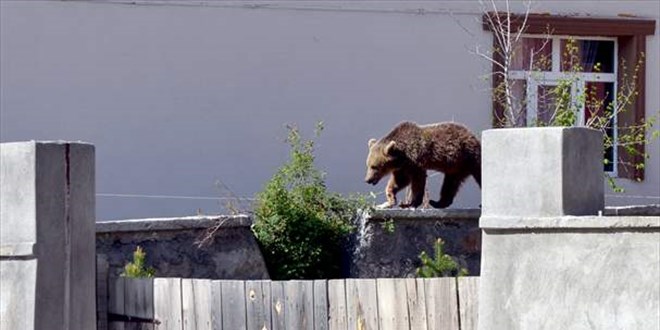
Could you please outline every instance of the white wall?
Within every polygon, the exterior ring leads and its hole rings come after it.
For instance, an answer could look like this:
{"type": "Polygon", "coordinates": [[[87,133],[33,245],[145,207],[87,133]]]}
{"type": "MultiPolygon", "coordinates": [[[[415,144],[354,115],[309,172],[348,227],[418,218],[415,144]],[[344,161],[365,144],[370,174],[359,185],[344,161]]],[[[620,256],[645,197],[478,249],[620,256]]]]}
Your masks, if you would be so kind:
{"type": "MultiPolygon", "coordinates": [[[[195,196],[223,196],[213,184],[219,178],[238,195],[252,197],[287,157],[284,124],[296,123],[311,137],[314,123],[322,119],[326,126],[317,153],[331,189],[343,192],[382,190],[385,182],[374,188],[363,183],[367,139],[383,135],[399,121],[410,120],[426,123],[449,120],[461,121],[477,132],[491,127],[489,83],[481,78],[491,67],[468,50],[478,44],[488,48],[491,36],[482,30],[477,2],[401,2],[275,1],[256,9],[245,8],[246,3],[203,1],[193,5],[173,2],[138,5],[119,3],[39,1],[1,1],[0,8],[0,141],[55,139],[85,140],[97,146],[97,189],[98,193],[195,196]]],[[[102,219],[150,216],[190,215],[200,208],[207,214],[222,209],[216,200],[127,198],[98,196],[98,216],[102,219]]],[[[582,12],[612,16],[622,12],[658,17],[658,3],[640,1],[623,3],[563,2],[539,2],[539,11],[582,12]]],[[[660,109],[658,91],[658,32],[648,40],[647,110],[660,109]]],[[[660,196],[660,162],[656,143],[646,183],[631,185],[630,194],[660,196]]],[[[457,198],[455,207],[477,207],[480,202],[478,186],[471,179],[457,198]]],[[[429,181],[435,196],[440,184],[437,176],[429,181]]]]}

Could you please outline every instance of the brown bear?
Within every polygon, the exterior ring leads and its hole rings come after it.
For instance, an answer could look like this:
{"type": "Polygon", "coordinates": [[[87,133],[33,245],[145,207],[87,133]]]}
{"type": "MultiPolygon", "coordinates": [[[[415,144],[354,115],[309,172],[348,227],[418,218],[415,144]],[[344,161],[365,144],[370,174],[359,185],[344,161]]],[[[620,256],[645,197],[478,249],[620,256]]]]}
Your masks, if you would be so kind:
{"type": "Polygon", "coordinates": [[[445,176],[440,195],[440,201],[429,200],[429,204],[435,208],[445,208],[451,205],[462,183],[468,176],[472,175],[481,187],[481,148],[479,140],[463,125],[450,122],[445,122],[420,126],[411,122],[403,122],[398,125],[388,134],[379,140],[373,139],[368,141],[369,153],[366,163],[367,167],[366,182],[375,185],[387,174],[392,174],[386,188],[387,201],[379,207],[392,207],[396,205],[396,193],[411,184],[409,201],[399,205],[403,207],[417,207],[422,204],[425,191],[426,179],[426,170],[433,170],[443,172],[445,176]]]}

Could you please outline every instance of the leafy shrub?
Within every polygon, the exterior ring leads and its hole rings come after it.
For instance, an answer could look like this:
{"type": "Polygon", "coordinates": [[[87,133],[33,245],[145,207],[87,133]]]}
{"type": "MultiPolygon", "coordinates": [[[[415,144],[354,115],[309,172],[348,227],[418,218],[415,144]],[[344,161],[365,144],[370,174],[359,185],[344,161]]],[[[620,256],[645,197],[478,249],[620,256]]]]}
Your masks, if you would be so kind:
{"type": "MultiPolygon", "coordinates": [[[[327,190],[323,173],[314,166],[314,140],[304,141],[296,127],[290,125],[287,141],[290,145],[290,159],[274,175],[257,196],[255,208],[255,222],[253,229],[262,249],[272,279],[291,279],[336,278],[341,276],[342,254],[343,242],[352,229],[350,222],[364,202],[358,198],[347,198],[327,190]]],[[[316,131],[317,138],[323,126],[319,124],[316,131]]]]}
{"type": "Polygon", "coordinates": [[[143,249],[138,245],[133,254],[133,261],[129,262],[125,265],[124,270],[120,275],[125,277],[136,278],[142,278],[144,277],[149,278],[155,276],[155,269],[151,267],[146,267],[145,263],[146,259],[146,254],[143,249]]]}
{"type": "Polygon", "coordinates": [[[455,276],[463,276],[468,275],[467,269],[459,267],[459,265],[454,261],[452,257],[444,253],[444,243],[441,239],[437,239],[434,245],[434,258],[429,257],[425,251],[421,252],[420,257],[423,266],[417,269],[417,276],[427,278],[432,277],[455,276]]]}

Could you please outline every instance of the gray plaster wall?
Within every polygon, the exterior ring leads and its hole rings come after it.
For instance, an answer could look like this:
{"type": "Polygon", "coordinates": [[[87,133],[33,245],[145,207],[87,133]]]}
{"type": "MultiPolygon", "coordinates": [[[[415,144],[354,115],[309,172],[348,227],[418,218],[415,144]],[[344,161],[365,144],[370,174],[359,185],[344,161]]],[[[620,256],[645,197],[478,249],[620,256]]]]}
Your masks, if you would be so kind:
{"type": "Polygon", "coordinates": [[[660,223],[660,216],[614,217],[566,217],[529,219],[505,218],[481,218],[481,225],[483,229],[479,323],[479,329],[660,329],[660,223]]]}
{"type": "Polygon", "coordinates": [[[425,209],[412,210],[404,209],[391,209],[387,210],[377,210],[373,213],[360,219],[354,236],[351,241],[349,249],[350,259],[347,276],[351,278],[415,277],[417,268],[421,266],[420,253],[425,250],[430,256],[434,255],[434,244],[439,237],[445,242],[445,253],[450,255],[473,276],[479,276],[481,253],[481,232],[478,226],[480,211],[476,209],[463,209],[447,210],[425,209]]]}
{"type": "MultiPolygon", "coordinates": [[[[0,1],[0,141],[39,139],[82,139],[96,144],[98,153],[98,215],[101,220],[190,215],[200,208],[205,213],[218,213],[218,200],[120,197],[107,194],[224,197],[213,184],[219,178],[239,196],[252,198],[287,155],[284,124],[295,122],[310,136],[315,122],[322,119],[326,125],[318,150],[319,165],[327,171],[328,186],[337,192],[383,191],[385,182],[374,188],[363,183],[368,138],[381,137],[402,119],[425,123],[449,120],[465,123],[477,133],[491,127],[491,82],[483,79],[492,66],[469,51],[479,44],[484,50],[492,45],[491,34],[481,29],[481,9],[477,1],[160,1],[126,0],[102,1],[0,1]]],[[[534,12],[614,17],[622,13],[658,20],[660,9],[659,1],[540,1],[535,1],[534,12]]],[[[621,181],[630,198],[605,196],[608,203],[656,203],[660,201],[660,150],[657,143],[648,146],[647,179],[643,182],[621,181]]],[[[659,30],[647,39],[646,105],[648,119],[660,108],[660,70],[659,30]]],[[[481,193],[473,180],[468,180],[456,199],[456,208],[479,207],[481,193]]],[[[434,199],[440,187],[440,177],[434,177],[428,185],[434,199]]],[[[514,11],[522,12],[519,2],[512,2],[514,11]]]]}
{"type": "Polygon", "coordinates": [[[155,268],[157,277],[173,277],[219,279],[269,279],[268,272],[257,242],[250,228],[252,222],[248,216],[196,216],[192,217],[146,219],[99,222],[96,229],[96,253],[104,256],[109,263],[109,275],[119,275],[128,261],[132,260],[132,255],[138,245],[146,252],[147,264],[155,268]],[[197,244],[219,225],[218,229],[212,233],[212,239],[201,246],[197,244]]]}

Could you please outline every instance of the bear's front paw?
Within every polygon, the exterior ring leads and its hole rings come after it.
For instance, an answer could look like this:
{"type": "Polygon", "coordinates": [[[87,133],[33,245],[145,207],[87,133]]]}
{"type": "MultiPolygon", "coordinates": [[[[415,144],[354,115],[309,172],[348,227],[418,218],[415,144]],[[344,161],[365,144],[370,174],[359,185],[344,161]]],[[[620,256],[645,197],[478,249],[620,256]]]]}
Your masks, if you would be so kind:
{"type": "Polygon", "coordinates": [[[391,208],[395,205],[394,203],[386,202],[375,206],[375,208],[380,209],[384,209],[391,208]]]}
{"type": "Polygon", "coordinates": [[[452,204],[452,201],[441,200],[437,202],[432,200],[429,200],[429,205],[435,208],[446,208],[452,204]]]}
{"type": "Polygon", "coordinates": [[[421,205],[415,205],[411,203],[402,203],[398,206],[401,208],[405,208],[404,209],[408,208],[415,209],[419,207],[421,205]]]}

